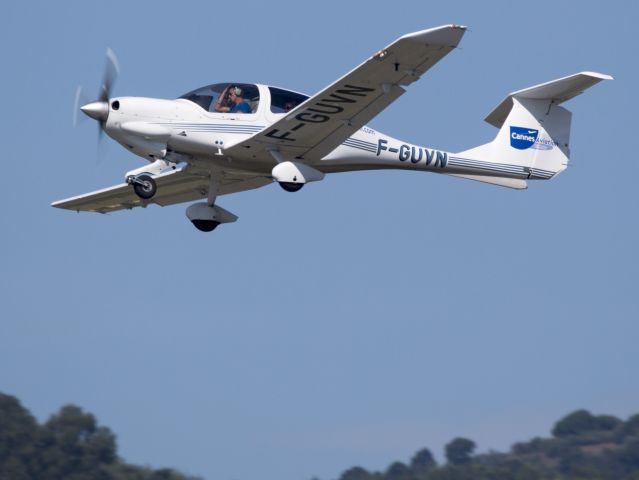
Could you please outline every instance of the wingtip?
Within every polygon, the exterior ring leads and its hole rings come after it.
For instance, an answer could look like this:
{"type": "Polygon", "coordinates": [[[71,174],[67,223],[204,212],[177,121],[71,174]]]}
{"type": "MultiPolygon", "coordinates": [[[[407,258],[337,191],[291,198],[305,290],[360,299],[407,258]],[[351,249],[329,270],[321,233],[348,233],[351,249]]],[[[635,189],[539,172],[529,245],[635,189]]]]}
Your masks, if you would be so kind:
{"type": "Polygon", "coordinates": [[[601,80],[614,80],[614,77],[610,75],[596,72],[588,71],[583,71],[585,72],[581,72],[581,74],[589,76],[600,79],[601,80]]]}
{"type": "Polygon", "coordinates": [[[449,24],[437,27],[409,33],[402,36],[401,39],[408,39],[414,41],[426,41],[429,43],[456,46],[461,39],[467,29],[466,26],[454,24],[449,24]]]}

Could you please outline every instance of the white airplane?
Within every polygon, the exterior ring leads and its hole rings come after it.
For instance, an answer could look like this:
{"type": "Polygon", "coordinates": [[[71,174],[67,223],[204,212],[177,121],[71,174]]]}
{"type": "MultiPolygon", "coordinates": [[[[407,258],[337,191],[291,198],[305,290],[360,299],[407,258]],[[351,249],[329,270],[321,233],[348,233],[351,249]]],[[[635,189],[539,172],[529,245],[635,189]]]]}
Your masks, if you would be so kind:
{"type": "Polygon", "coordinates": [[[568,164],[571,113],[559,105],[610,76],[591,72],[583,72],[511,93],[484,120],[500,129],[493,141],[458,154],[403,142],[365,126],[369,121],[404,93],[405,89],[457,46],[466,30],[464,26],[448,25],[405,35],[376,53],[350,72],[313,96],[266,85],[229,82],[202,87],[173,100],[136,97],[110,98],[110,90],[118,68],[113,52],[107,51],[107,71],[99,100],[80,107],[85,114],[99,121],[104,132],[123,146],[151,163],[126,173],[124,183],[101,190],[55,202],[51,206],[71,210],[103,213],[155,204],[163,206],[205,199],[188,207],[185,213],[197,229],[208,232],[222,224],[236,221],[238,217],[216,204],[218,196],[261,187],[277,181],[288,193],[298,191],[307,183],[322,180],[327,173],[377,169],[404,169],[439,173],[517,189],[527,188],[527,180],[547,180],[562,172],[568,164]]]}

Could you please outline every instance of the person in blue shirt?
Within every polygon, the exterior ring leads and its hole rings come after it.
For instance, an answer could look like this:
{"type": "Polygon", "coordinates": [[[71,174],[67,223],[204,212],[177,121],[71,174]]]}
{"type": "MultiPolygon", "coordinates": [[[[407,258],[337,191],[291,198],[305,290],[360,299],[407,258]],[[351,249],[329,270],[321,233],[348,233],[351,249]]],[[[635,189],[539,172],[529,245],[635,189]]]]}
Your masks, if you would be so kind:
{"type": "Polygon", "coordinates": [[[215,106],[215,111],[219,112],[238,113],[251,113],[251,106],[244,100],[242,88],[235,86],[230,86],[224,94],[220,96],[215,106]],[[223,99],[228,99],[229,103],[228,105],[224,105],[223,99]]]}

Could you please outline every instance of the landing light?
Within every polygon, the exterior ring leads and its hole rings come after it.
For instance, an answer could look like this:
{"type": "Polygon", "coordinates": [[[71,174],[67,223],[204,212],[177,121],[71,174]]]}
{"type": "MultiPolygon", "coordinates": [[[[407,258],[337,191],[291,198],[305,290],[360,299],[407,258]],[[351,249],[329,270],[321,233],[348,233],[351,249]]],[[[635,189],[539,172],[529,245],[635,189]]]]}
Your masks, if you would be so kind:
{"type": "Polygon", "coordinates": [[[387,57],[388,51],[386,50],[381,50],[379,51],[372,57],[378,60],[382,60],[386,55],[387,57]]]}

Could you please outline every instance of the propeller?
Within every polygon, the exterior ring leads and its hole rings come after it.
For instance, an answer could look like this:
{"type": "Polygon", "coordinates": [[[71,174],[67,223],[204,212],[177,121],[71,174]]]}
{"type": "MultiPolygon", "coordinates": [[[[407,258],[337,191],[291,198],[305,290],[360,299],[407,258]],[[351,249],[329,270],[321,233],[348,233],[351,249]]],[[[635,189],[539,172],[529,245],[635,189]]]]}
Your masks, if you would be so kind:
{"type": "Polygon", "coordinates": [[[106,54],[107,60],[99,100],[102,101],[107,101],[110,97],[111,90],[120,70],[119,63],[115,54],[111,48],[107,48],[106,54]]]}
{"type": "Polygon", "coordinates": [[[113,50],[107,47],[106,56],[106,63],[102,83],[100,87],[98,99],[92,102],[86,100],[82,87],[78,87],[76,91],[73,120],[74,127],[77,122],[77,113],[78,109],[88,116],[99,122],[98,140],[100,141],[102,137],[109,112],[109,100],[111,95],[111,91],[120,70],[117,58],[113,50]]]}
{"type": "Polygon", "coordinates": [[[90,101],[86,94],[83,90],[81,86],[78,86],[76,90],[75,97],[73,112],[73,127],[75,128],[78,123],[78,113],[80,109],[80,105],[88,104],[90,101]]]}

